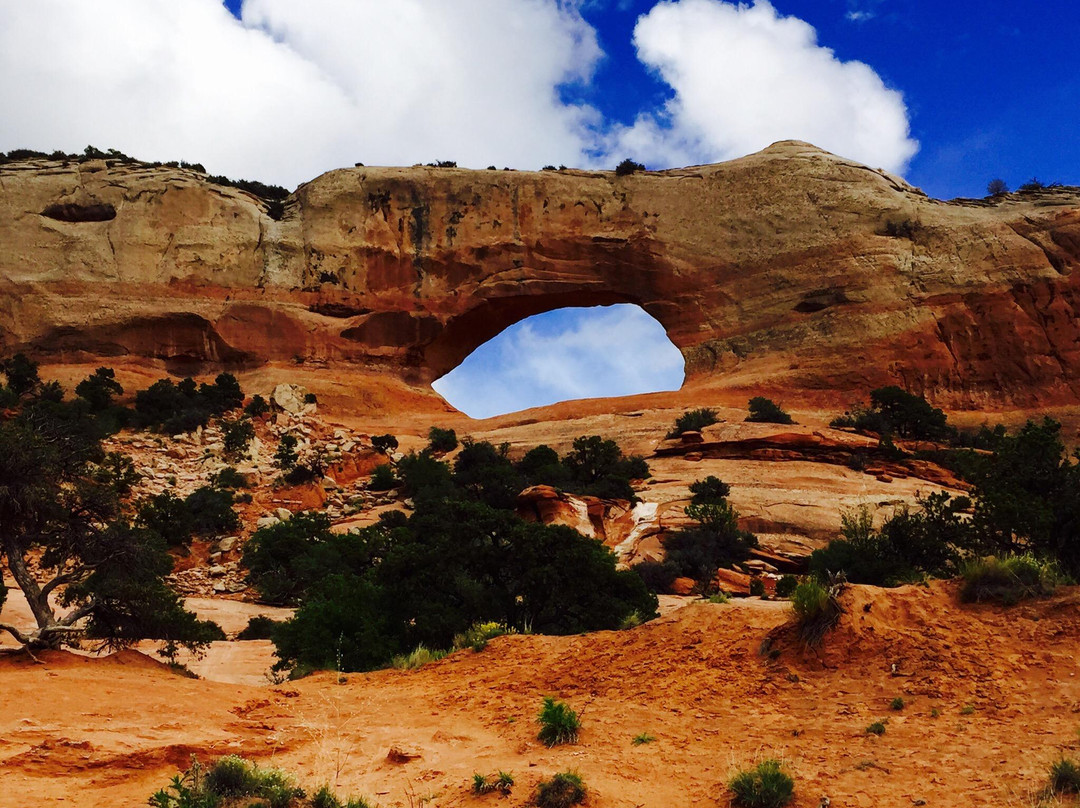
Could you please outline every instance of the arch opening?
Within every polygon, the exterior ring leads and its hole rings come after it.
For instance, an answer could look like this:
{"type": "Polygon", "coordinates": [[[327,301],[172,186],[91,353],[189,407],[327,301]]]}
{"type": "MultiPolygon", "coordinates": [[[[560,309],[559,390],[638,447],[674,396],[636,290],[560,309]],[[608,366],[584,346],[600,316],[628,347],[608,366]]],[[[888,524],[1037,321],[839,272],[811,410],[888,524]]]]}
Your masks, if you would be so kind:
{"type": "Polygon", "coordinates": [[[661,323],[636,304],[620,303],[611,305],[559,308],[522,318],[476,348],[455,367],[432,383],[432,388],[457,409],[474,418],[484,418],[571,400],[623,396],[680,389],[684,380],[684,361],[681,353],[668,337],[661,323]]]}

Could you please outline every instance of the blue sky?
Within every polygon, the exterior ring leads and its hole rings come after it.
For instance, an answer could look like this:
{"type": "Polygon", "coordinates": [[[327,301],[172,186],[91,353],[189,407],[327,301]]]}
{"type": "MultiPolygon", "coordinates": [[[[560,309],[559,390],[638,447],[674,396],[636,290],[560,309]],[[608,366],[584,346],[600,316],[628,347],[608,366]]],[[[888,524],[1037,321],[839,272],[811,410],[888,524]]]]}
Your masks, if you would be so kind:
{"type": "MultiPolygon", "coordinates": [[[[657,168],[728,159],[758,150],[779,139],[798,138],[874,166],[894,170],[934,197],[980,196],[995,176],[1015,187],[1030,178],[1080,185],[1080,72],[1076,66],[1080,4],[1067,0],[1020,3],[1003,0],[777,0],[739,3],[717,0],[229,0],[36,0],[0,2],[0,109],[0,149],[80,150],[88,143],[149,159],[199,161],[212,172],[294,186],[324,171],[358,162],[398,166],[449,158],[466,167],[503,166],[534,170],[548,163],[603,169],[628,156],[657,168]]],[[[590,316],[638,342],[632,354],[658,357],[664,340],[639,316],[623,310],[560,312],[483,353],[461,390],[482,389],[491,377],[527,362],[530,345],[542,345],[553,366],[578,367],[595,385],[515,382],[505,408],[527,407],[555,396],[608,394],[632,380],[657,389],[672,382],[660,373],[642,382],[641,368],[581,364],[582,334],[595,333],[590,316]]],[[[459,399],[454,402],[472,413],[485,402],[459,399]]]]}

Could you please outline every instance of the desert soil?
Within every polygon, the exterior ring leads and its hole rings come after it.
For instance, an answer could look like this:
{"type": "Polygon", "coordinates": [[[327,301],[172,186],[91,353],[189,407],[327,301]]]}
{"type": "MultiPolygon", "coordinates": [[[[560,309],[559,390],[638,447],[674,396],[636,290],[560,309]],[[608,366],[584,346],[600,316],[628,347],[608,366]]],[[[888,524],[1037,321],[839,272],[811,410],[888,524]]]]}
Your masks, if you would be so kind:
{"type": "Polygon", "coordinates": [[[205,762],[231,752],[292,771],[303,784],[329,783],[343,793],[362,794],[381,806],[526,805],[539,779],[570,768],[583,775],[593,808],[727,804],[724,783],[736,769],[770,756],[783,758],[797,780],[796,807],[819,806],[826,795],[834,806],[1031,806],[1052,759],[1078,745],[1080,590],[1071,587],[1049,600],[1014,607],[960,606],[953,583],[888,590],[853,586],[845,595],[846,615],[818,652],[802,652],[781,628],[787,619],[785,604],[750,599],[726,604],[693,603],[636,629],[571,637],[511,636],[494,639],[483,652],[463,651],[416,671],[385,670],[367,674],[324,673],[280,686],[186,679],[135,650],[99,660],[62,652],[44,654],[37,663],[19,653],[0,660],[0,805],[137,806],[195,755],[205,762]],[[548,749],[536,740],[535,714],[544,695],[561,697],[584,714],[580,743],[548,749]],[[510,798],[472,796],[471,775],[501,770],[512,772],[517,782],[510,798]],[[403,764],[386,760],[392,746],[418,757],[403,764]],[[875,720],[887,720],[881,738],[864,731],[875,720]],[[631,738],[645,731],[657,740],[635,747],[631,738]],[[760,654],[767,637],[780,654],[760,654]],[[888,706],[897,695],[906,701],[902,712],[888,706]]]}

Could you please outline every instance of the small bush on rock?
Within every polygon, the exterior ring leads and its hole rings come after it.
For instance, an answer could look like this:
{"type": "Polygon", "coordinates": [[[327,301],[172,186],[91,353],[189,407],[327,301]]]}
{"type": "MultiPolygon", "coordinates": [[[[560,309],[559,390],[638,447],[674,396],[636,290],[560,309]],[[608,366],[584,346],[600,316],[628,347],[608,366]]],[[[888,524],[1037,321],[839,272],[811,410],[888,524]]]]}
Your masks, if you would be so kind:
{"type": "Polygon", "coordinates": [[[626,176],[638,172],[646,171],[643,164],[636,162],[629,158],[626,158],[618,164],[615,170],[616,176],[626,176]]]}
{"type": "Polygon", "coordinates": [[[383,454],[388,454],[398,448],[399,444],[397,438],[391,434],[384,434],[372,437],[371,442],[374,450],[383,454]]]}
{"type": "Polygon", "coordinates": [[[728,784],[735,804],[747,808],[781,808],[790,802],[794,794],[794,780],[784,770],[780,761],[773,759],[767,759],[758,764],[755,768],[737,773],[728,784]]]}
{"type": "Polygon", "coordinates": [[[580,719],[577,713],[565,702],[557,701],[552,697],[545,697],[537,720],[541,727],[538,738],[549,747],[564,744],[576,743],[580,727],[580,719]]]}
{"type": "Polygon", "coordinates": [[[793,424],[794,422],[790,415],[783,410],[780,406],[768,398],[760,397],[750,399],[748,405],[749,414],[745,421],[750,422],[785,424],[793,424]]]}
{"type": "Polygon", "coordinates": [[[700,408],[685,412],[676,419],[673,429],[667,434],[667,438],[675,438],[687,431],[699,431],[706,427],[718,423],[717,411],[709,408],[700,408]]]}

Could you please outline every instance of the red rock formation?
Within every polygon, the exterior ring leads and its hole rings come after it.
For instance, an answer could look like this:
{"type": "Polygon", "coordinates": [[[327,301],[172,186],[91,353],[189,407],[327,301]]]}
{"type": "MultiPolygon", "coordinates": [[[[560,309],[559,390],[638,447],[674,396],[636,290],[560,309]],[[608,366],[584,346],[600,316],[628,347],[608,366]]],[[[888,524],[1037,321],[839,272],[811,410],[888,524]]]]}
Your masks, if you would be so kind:
{"type": "Polygon", "coordinates": [[[522,317],[562,306],[636,302],[658,319],[684,355],[691,383],[718,388],[853,393],[894,381],[950,405],[1075,403],[1080,395],[1080,193],[1071,188],[967,202],[936,202],[894,177],[796,142],[783,142],[752,156],[722,164],[618,177],[609,172],[504,172],[425,168],[354,168],[330,172],[297,189],[277,222],[255,198],[185,170],[124,165],[33,162],[0,166],[0,337],[5,350],[26,349],[54,362],[121,356],[239,366],[299,359],[324,361],[345,368],[383,368],[412,383],[426,383],[451,369],[478,345],[522,317]]]}

